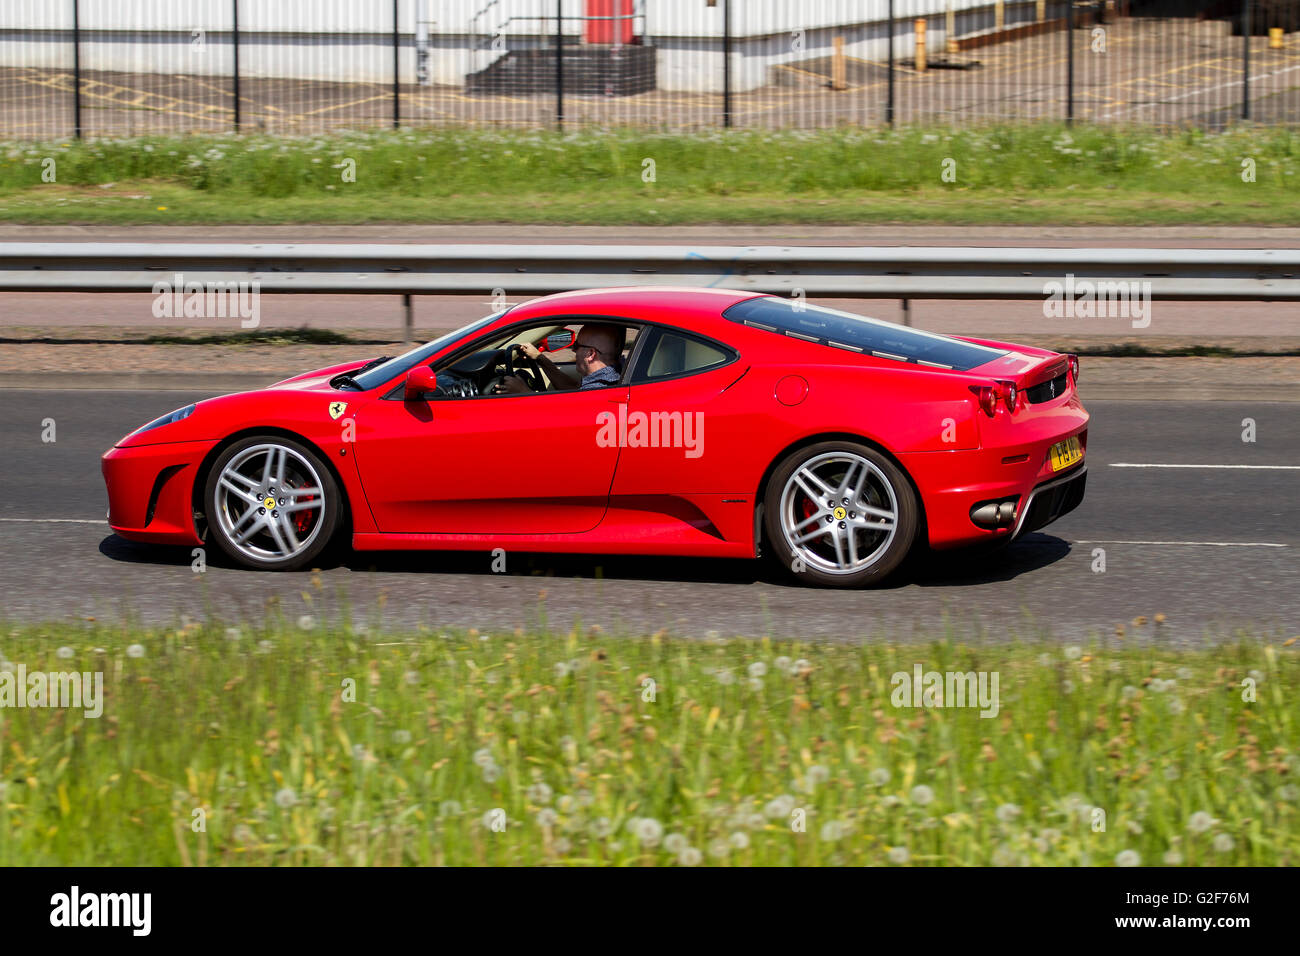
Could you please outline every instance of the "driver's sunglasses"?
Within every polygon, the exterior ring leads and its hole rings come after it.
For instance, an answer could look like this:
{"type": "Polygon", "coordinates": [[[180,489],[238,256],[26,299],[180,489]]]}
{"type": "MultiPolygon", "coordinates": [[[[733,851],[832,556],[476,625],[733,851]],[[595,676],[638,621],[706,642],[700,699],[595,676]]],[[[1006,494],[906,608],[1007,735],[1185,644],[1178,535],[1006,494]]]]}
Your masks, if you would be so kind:
{"type": "Polygon", "coordinates": [[[580,350],[584,349],[588,349],[597,354],[603,354],[600,349],[590,345],[584,344],[575,344],[573,347],[575,354],[580,350]]]}

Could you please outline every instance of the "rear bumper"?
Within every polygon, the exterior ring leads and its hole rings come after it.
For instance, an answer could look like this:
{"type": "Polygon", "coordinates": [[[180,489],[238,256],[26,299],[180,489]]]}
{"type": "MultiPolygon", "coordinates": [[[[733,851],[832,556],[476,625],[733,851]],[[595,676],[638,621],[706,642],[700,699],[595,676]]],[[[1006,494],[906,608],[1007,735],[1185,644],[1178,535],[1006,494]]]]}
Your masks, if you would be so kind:
{"type": "Polygon", "coordinates": [[[200,462],[217,443],[213,440],[112,448],[101,457],[101,465],[109,500],[108,522],[113,531],[122,537],[143,542],[198,545],[202,543],[195,526],[193,511],[193,489],[200,462]]]}
{"type": "Polygon", "coordinates": [[[1085,490],[1086,459],[1061,472],[1053,472],[1049,452],[1053,444],[1077,436],[1086,454],[1088,415],[1079,408],[1062,407],[1030,435],[1015,441],[989,441],[979,449],[903,454],[898,458],[915,483],[923,503],[929,545],[937,550],[1010,539],[1045,526],[1079,505],[1085,490]],[[1009,503],[1014,506],[1014,518],[995,528],[977,523],[972,512],[983,505],[1009,503]]]}
{"type": "Polygon", "coordinates": [[[1018,511],[1017,523],[1012,534],[1012,539],[1044,527],[1077,507],[1083,500],[1086,485],[1087,471],[1086,465],[1080,464],[1070,473],[1036,486],[1018,511]]]}

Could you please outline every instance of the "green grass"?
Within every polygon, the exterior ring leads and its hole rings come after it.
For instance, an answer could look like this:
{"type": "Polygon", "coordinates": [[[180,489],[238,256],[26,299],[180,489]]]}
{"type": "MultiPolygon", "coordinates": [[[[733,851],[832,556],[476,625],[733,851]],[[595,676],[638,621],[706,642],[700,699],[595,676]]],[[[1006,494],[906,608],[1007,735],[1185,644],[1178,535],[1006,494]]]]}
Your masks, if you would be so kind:
{"type": "Polygon", "coordinates": [[[16,626],[1,632],[0,658],[34,671],[103,671],[106,701],[101,719],[59,709],[0,709],[0,864],[315,865],[430,864],[841,864],[845,865],[1112,864],[1130,850],[1145,864],[1160,864],[1171,851],[1187,865],[1293,865],[1300,860],[1298,789],[1300,726],[1293,699],[1300,673],[1294,639],[1181,651],[1162,645],[1160,624],[1135,622],[1126,635],[1081,649],[1033,639],[1020,643],[802,644],[752,639],[618,637],[597,633],[381,633],[309,618],[250,629],[188,623],[161,631],[65,624],[16,626]],[[926,669],[998,672],[1001,712],[987,720],[972,709],[899,709],[891,703],[891,674],[926,669]],[[484,814],[504,810],[505,832],[493,832],[484,814]],[[1242,683],[1256,681],[1257,700],[1242,701],[1242,683]],[[191,828],[196,807],[207,814],[203,833],[191,828]],[[355,703],[341,698],[345,681],[355,681],[355,703]]]}
{"type": "Polygon", "coordinates": [[[335,134],[306,138],[214,136],[0,144],[0,218],[26,223],[236,223],[483,222],[620,224],[901,222],[1101,224],[1110,223],[1293,224],[1300,219],[1300,134],[1286,128],[1235,127],[1221,133],[1031,124],[952,130],[847,128],[813,131],[721,131],[675,134],[629,129],[569,133],[449,128],[335,134]],[[1241,181],[1245,159],[1255,162],[1255,182],[1241,181]],[[955,183],[940,178],[947,158],[955,161],[955,183]],[[646,159],[654,161],[654,183],[643,182],[646,159]],[[41,181],[52,160],[55,182],[41,181]],[[343,180],[354,160],[355,183],[343,180]]]}

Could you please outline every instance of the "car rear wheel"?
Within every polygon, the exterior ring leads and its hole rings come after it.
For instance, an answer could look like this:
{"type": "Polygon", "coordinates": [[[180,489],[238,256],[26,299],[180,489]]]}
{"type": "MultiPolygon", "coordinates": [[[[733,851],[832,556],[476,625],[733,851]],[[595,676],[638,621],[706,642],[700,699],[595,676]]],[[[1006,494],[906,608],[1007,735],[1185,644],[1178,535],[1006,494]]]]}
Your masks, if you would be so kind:
{"type": "Polygon", "coordinates": [[[777,559],[800,580],[822,586],[851,588],[877,584],[898,567],[910,550],[918,529],[918,504],[907,477],[893,461],[872,447],[852,442],[823,442],[797,451],[782,462],[770,479],[763,498],[767,536],[777,559]]]}
{"type": "Polygon", "coordinates": [[[253,436],[236,442],[219,454],[206,480],[204,498],[209,533],[222,552],[246,567],[270,570],[294,570],[308,565],[331,543],[339,522],[341,493],[330,471],[314,452],[298,442],[279,436],[253,436]]]}

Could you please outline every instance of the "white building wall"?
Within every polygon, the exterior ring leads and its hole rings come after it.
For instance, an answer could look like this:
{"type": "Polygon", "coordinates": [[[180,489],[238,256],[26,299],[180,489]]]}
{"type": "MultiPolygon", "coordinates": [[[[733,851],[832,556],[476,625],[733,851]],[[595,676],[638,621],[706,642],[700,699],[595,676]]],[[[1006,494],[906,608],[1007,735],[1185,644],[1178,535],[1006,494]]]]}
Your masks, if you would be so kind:
{"type": "MultiPolygon", "coordinates": [[[[240,0],[240,65],[243,76],[388,84],[392,77],[392,0],[240,0]]],[[[81,0],[82,65],[85,70],[225,76],[231,71],[231,0],[81,0]]],[[[887,55],[884,21],[888,0],[732,0],[733,90],[744,91],[765,85],[771,65],[828,54],[834,34],[844,35],[847,54],[872,60],[887,55]]],[[[468,73],[485,67],[508,49],[547,43],[554,33],[554,22],[523,19],[554,12],[554,0],[458,0],[401,0],[399,10],[402,39],[399,67],[403,82],[414,82],[416,13],[423,9],[428,33],[430,74],[434,83],[460,85],[468,73]],[[499,34],[498,50],[491,49],[492,35],[499,34]]],[[[639,0],[646,15],[636,26],[658,50],[659,87],[669,91],[718,92],[722,87],[721,47],[723,0],[709,8],[704,0],[639,0]]],[[[51,0],[0,0],[0,66],[70,68],[71,3],[51,0]]],[[[970,30],[971,11],[991,11],[991,0],[896,0],[895,53],[910,56],[912,19],[929,14],[931,49],[940,49],[945,38],[943,14],[950,4],[959,17],[958,33],[970,30]]],[[[584,0],[565,0],[566,35],[580,35],[584,0]]],[[[1006,3],[1008,23],[1034,18],[1033,0],[1006,3]]]]}

